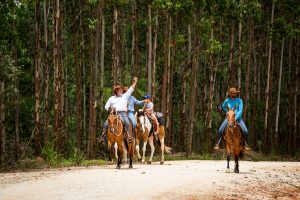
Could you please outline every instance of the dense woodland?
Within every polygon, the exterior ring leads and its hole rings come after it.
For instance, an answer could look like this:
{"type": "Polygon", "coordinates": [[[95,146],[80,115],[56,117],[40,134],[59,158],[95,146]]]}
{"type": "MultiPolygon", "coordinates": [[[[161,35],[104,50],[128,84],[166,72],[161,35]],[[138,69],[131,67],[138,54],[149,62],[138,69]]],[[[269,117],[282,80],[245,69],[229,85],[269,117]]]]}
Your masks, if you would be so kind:
{"type": "Polygon", "coordinates": [[[0,2],[0,75],[0,158],[2,164],[26,158],[38,156],[50,148],[67,158],[76,153],[80,153],[90,160],[103,156],[104,147],[98,143],[96,138],[100,136],[102,125],[107,116],[104,106],[105,102],[112,94],[112,86],[116,83],[130,85],[133,76],[139,76],[137,88],[133,95],[140,100],[145,93],[151,94],[154,100],[155,110],[163,112],[166,120],[166,143],[176,151],[186,152],[188,157],[191,153],[211,152],[217,138],[217,131],[226,114],[219,108],[227,96],[228,87],[235,87],[240,90],[244,105],[243,117],[249,130],[249,145],[256,151],[294,156],[299,156],[300,148],[299,124],[300,120],[299,90],[300,78],[300,0],[294,0],[210,0],[34,0],[5,0],[0,2]]]}

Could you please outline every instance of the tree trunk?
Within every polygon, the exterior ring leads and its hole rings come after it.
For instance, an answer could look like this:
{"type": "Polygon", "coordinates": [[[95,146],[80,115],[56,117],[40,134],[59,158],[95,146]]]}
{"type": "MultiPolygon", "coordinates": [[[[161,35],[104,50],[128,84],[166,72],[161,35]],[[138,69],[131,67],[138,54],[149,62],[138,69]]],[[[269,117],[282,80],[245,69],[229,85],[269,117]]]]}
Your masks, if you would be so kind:
{"type": "Polygon", "coordinates": [[[114,84],[120,81],[118,71],[119,73],[119,64],[120,60],[119,53],[119,17],[119,11],[117,7],[115,6],[114,5],[113,15],[114,19],[113,26],[113,32],[112,51],[112,61],[113,59],[112,68],[112,72],[111,76],[114,84]]]}
{"type": "MultiPolygon", "coordinates": [[[[271,70],[271,63],[272,45],[272,36],[270,36],[269,42],[268,59],[268,63],[267,80],[266,95],[265,112],[264,131],[265,134],[264,139],[265,152],[268,153],[270,149],[270,134],[268,128],[268,121],[269,107],[270,89],[271,70]]],[[[270,29],[271,31],[273,27],[274,9],[274,0],[272,3],[272,11],[271,18],[270,29]]]]}
{"type": "MultiPolygon", "coordinates": [[[[78,26],[74,26],[73,49],[74,47],[74,62],[76,74],[76,144],[77,150],[79,153],[82,149],[83,134],[82,119],[82,59],[80,54],[80,61],[78,61],[78,38],[80,37],[78,29],[78,26]]],[[[74,15],[76,11],[76,8],[74,8],[74,15]]]]}
{"type": "Polygon", "coordinates": [[[247,116],[249,101],[249,91],[250,79],[251,71],[250,73],[251,64],[253,53],[253,36],[254,30],[253,21],[254,20],[250,19],[249,26],[248,43],[248,51],[247,68],[246,76],[245,91],[245,97],[246,97],[244,109],[243,118],[246,123],[247,120],[247,116]]]}
{"type": "MultiPolygon", "coordinates": [[[[241,12],[239,17],[238,30],[238,90],[241,91],[241,80],[242,76],[241,78],[242,66],[242,49],[241,44],[242,28],[242,12],[241,12]]],[[[243,4],[243,1],[241,0],[240,2],[240,6],[244,5],[243,4]]]]}
{"type": "Polygon", "coordinates": [[[198,62],[199,48],[199,41],[197,33],[195,33],[195,38],[194,45],[195,43],[195,48],[193,56],[192,65],[192,77],[190,91],[191,91],[190,100],[190,114],[188,127],[187,140],[186,156],[188,157],[192,152],[192,140],[194,131],[195,113],[196,112],[195,109],[196,102],[197,80],[198,62]]]}
{"type": "Polygon", "coordinates": [[[233,70],[233,63],[234,47],[234,24],[232,21],[230,36],[230,47],[228,68],[228,81],[232,81],[227,83],[228,87],[229,89],[229,87],[233,87],[235,83],[235,76],[233,70]]]}
{"type": "Polygon", "coordinates": [[[172,28],[172,16],[169,16],[169,18],[168,23],[169,21],[168,28],[168,37],[167,56],[167,82],[166,107],[166,129],[166,133],[168,133],[167,140],[167,144],[170,145],[170,137],[169,133],[170,133],[171,122],[171,118],[172,110],[171,112],[172,106],[171,102],[172,96],[172,92],[173,88],[172,87],[171,64],[171,46],[172,28]]]}
{"type": "MultiPolygon", "coordinates": [[[[182,67],[181,76],[183,80],[182,83],[182,91],[181,89],[182,101],[181,111],[180,122],[180,130],[181,128],[180,135],[180,141],[181,151],[184,151],[185,142],[186,126],[186,102],[187,84],[187,78],[188,70],[186,70],[183,68],[182,67]]],[[[188,54],[189,58],[188,59],[188,63],[186,69],[188,69],[191,63],[191,59],[190,58],[192,50],[191,39],[191,24],[188,24],[188,54]]]]}
{"type": "Polygon", "coordinates": [[[41,58],[40,53],[40,1],[38,0],[36,1],[35,10],[35,57],[34,61],[35,65],[35,111],[35,124],[36,140],[36,144],[35,151],[36,155],[40,155],[41,152],[40,135],[40,92],[41,89],[40,82],[41,84],[40,71],[41,58]]]}
{"type": "Polygon", "coordinates": [[[151,95],[153,99],[154,102],[156,90],[155,88],[156,78],[155,79],[156,75],[156,60],[157,44],[158,30],[159,26],[158,21],[158,11],[156,11],[155,21],[154,34],[154,39],[153,44],[154,42],[153,51],[153,61],[152,74],[151,72],[152,76],[152,80],[151,91],[151,95]]]}
{"type": "Polygon", "coordinates": [[[275,130],[275,149],[277,152],[278,153],[279,136],[278,125],[279,121],[280,107],[280,103],[281,87],[282,71],[283,63],[284,45],[284,37],[282,40],[281,54],[280,63],[279,75],[278,84],[277,105],[276,103],[276,113],[275,130]]]}
{"type": "Polygon", "coordinates": [[[49,84],[49,56],[48,49],[49,51],[48,34],[48,2],[49,1],[45,0],[43,5],[44,7],[44,38],[45,42],[44,47],[44,65],[45,71],[44,69],[45,75],[44,74],[45,80],[44,79],[45,88],[45,102],[44,121],[44,145],[47,145],[49,140],[49,135],[48,131],[49,125],[49,84]]]}
{"type": "Polygon", "coordinates": [[[95,84],[94,79],[95,81],[94,75],[95,71],[93,66],[93,58],[92,54],[93,50],[93,46],[94,42],[92,36],[92,30],[90,30],[90,38],[91,42],[90,49],[90,75],[89,73],[90,79],[89,98],[89,138],[88,151],[89,159],[95,159],[96,157],[96,133],[94,127],[94,122],[95,118],[94,111],[94,90],[95,84]]]}
{"type": "MultiPolygon", "coordinates": [[[[294,104],[293,129],[293,137],[294,135],[293,141],[293,145],[294,149],[293,150],[293,154],[295,154],[296,153],[298,149],[296,148],[298,147],[297,145],[298,127],[299,126],[298,123],[299,122],[298,117],[299,110],[298,105],[299,81],[300,80],[299,73],[300,64],[299,59],[300,54],[298,50],[298,52],[296,56],[297,57],[296,62],[296,66],[295,81],[296,81],[295,85],[294,100],[294,104]]],[[[300,38],[298,38],[298,43],[297,47],[299,50],[300,46],[300,38]]]]}
{"type": "Polygon", "coordinates": [[[162,114],[163,112],[166,117],[166,111],[167,93],[167,86],[168,68],[168,55],[169,37],[169,25],[168,27],[169,21],[169,16],[170,15],[166,14],[165,32],[165,37],[164,54],[164,65],[163,80],[162,91],[161,108],[162,114]]]}
{"type": "Polygon", "coordinates": [[[62,81],[62,75],[63,69],[61,59],[61,26],[60,21],[61,23],[60,16],[60,0],[53,0],[53,41],[54,45],[53,49],[54,75],[54,94],[55,98],[54,103],[54,142],[56,150],[60,152],[62,151],[64,140],[62,136],[63,136],[64,133],[63,126],[62,120],[63,122],[62,113],[63,112],[62,105],[62,98],[61,96],[63,92],[62,81]]]}
{"type": "Polygon", "coordinates": [[[4,122],[5,118],[4,103],[4,85],[4,81],[1,80],[0,85],[0,163],[1,165],[4,161],[5,147],[5,127],[4,122]]]}
{"type": "Polygon", "coordinates": [[[133,73],[137,73],[138,69],[138,52],[137,35],[137,17],[136,8],[136,0],[132,0],[131,10],[132,18],[132,56],[131,61],[132,73],[133,77],[135,75],[137,75],[133,73]]]}
{"type": "MultiPolygon", "coordinates": [[[[210,145],[210,141],[209,139],[211,134],[212,124],[212,114],[213,100],[215,84],[215,78],[217,69],[217,65],[214,65],[213,58],[213,54],[211,53],[209,57],[210,57],[210,66],[211,64],[209,79],[210,84],[209,87],[209,100],[207,110],[206,118],[205,122],[206,126],[205,138],[205,142],[206,140],[209,148],[210,145]]],[[[211,41],[213,41],[214,36],[213,29],[212,27],[211,32],[211,41]]]]}
{"type": "Polygon", "coordinates": [[[151,90],[152,82],[152,49],[152,15],[151,6],[152,5],[148,4],[148,32],[147,36],[148,52],[147,60],[148,58],[147,67],[147,72],[148,76],[147,81],[148,83],[147,88],[147,92],[150,94],[152,94],[151,90]]]}
{"type": "MultiPolygon", "coordinates": [[[[102,22],[101,41],[101,58],[100,79],[100,103],[99,101],[100,107],[100,114],[102,117],[103,109],[104,97],[103,93],[104,85],[104,78],[105,74],[104,69],[104,64],[105,46],[105,20],[104,15],[102,10],[101,15],[102,22]]],[[[100,124],[103,124],[103,121],[101,116],[100,119],[100,124]]]]}

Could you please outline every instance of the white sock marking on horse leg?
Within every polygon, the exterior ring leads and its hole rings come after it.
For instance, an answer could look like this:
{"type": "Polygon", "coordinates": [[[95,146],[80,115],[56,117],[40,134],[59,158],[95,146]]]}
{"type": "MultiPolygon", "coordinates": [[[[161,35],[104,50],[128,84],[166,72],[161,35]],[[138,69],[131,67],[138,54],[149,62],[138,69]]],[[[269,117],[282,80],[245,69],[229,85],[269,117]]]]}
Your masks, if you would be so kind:
{"type": "Polygon", "coordinates": [[[116,159],[118,159],[118,153],[117,155],[118,147],[118,146],[116,142],[114,143],[115,155],[116,159]]]}
{"type": "Polygon", "coordinates": [[[144,141],[143,146],[143,152],[142,163],[146,162],[145,161],[145,155],[146,149],[147,141],[148,140],[144,141]]]}
{"type": "Polygon", "coordinates": [[[153,137],[152,135],[149,139],[149,143],[151,148],[151,153],[149,161],[153,162],[152,161],[153,155],[154,155],[155,147],[153,141],[153,137]]]}
{"type": "Polygon", "coordinates": [[[127,161],[127,151],[124,140],[122,143],[123,151],[124,162],[126,163],[127,161]]]}
{"type": "Polygon", "coordinates": [[[136,144],[136,150],[138,158],[139,159],[141,159],[141,156],[139,150],[139,144],[136,144]]]}

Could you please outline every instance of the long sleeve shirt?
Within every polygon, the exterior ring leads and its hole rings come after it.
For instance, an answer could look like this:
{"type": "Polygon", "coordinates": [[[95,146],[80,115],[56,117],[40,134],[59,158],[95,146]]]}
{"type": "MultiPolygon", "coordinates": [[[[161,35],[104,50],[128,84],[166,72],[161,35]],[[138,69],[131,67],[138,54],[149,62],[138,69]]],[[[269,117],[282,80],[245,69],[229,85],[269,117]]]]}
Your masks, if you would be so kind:
{"type": "Polygon", "coordinates": [[[145,102],[137,100],[134,96],[130,96],[128,99],[128,107],[127,105],[128,111],[130,111],[134,112],[134,105],[140,105],[144,103],[145,102]]]}
{"type": "Polygon", "coordinates": [[[107,110],[111,107],[115,107],[116,109],[116,111],[127,111],[127,103],[128,99],[131,95],[134,90],[132,87],[130,87],[127,92],[123,94],[120,96],[113,96],[109,98],[105,105],[105,110],[107,110]]]}
{"type": "Polygon", "coordinates": [[[223,102],[222,107],[224,111],[228,112],[228,111],[226,107],[227,106],[231,109],[233,109],[235,105],[236,106],[235,113],[235,117],[237,121],[241,119],[242,117],[243,107],[243,103],[242,99],[238,98],[235,98],[234,100],[230,98],[228,98],[223,102]]]}

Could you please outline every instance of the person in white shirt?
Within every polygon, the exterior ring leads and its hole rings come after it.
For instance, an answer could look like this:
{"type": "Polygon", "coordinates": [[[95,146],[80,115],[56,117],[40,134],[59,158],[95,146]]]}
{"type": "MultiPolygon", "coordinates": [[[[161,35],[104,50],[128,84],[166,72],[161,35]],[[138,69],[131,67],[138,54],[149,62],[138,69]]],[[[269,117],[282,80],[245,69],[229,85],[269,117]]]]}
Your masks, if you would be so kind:
{"type": "MultiPolygon", "coordinates": [[[[112,107],[114,107],[119,115],[122,117],[122,120],[125,125],[125,130],[127,131],[128,135],[128,141],[131,141],[133,137],[132,135],[132,131],[130,128],[130,122],[128,118],[127,111],[127,105],[128,99],[131,95],[135,88],[138,78],[136,77],[133,78],[133,82],[132,84],[126,93],[123,94],[123,87],[119,85],[117,85],[114,87],[114,91],[115,95],[110,97],[106,103],[105,106],[105,110],[107,110],[107,111],[112,107]]],[[[107,127],[108,129],[108,124],[107,120],[106,120],[103,127],[102,137],[104,136],[105,138],[104,133],[106,136],[107,127]]]]}

